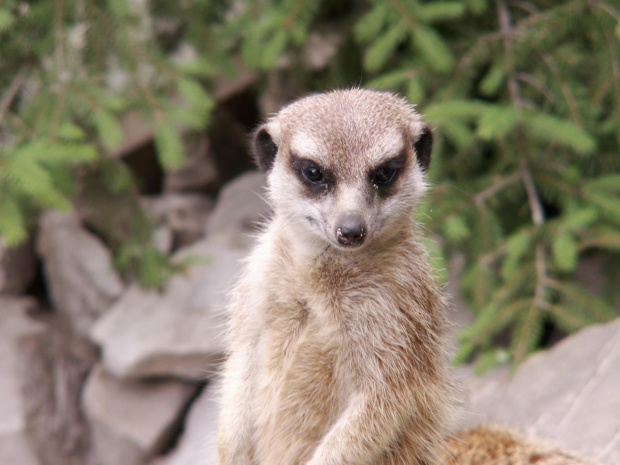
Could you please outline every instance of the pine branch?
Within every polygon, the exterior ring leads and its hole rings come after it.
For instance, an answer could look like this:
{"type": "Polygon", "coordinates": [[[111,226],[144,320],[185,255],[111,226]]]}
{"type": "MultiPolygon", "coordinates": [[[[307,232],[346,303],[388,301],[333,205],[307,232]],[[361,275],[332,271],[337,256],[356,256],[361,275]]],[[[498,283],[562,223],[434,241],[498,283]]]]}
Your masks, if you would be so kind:
{"type": "MultiPolygon", "coordinates": [[[[504,0],[496,0],[497,8],[504,44],[506,68],[508,72],[508,84],[511,101],[517,112],[521,105],[518,83],[514,73],[513,42],[514,37],[509,10],[504,0]]],[[[538,228],[542,227],[545,220],[543,207],[536,189],[527,161],[529,157],[524,134],[517,134],[517,144],[521,159],[520,163],[519,174],[526,190],[533,222],[538,228]]],[[[546,279],[546,254],[542,241],[538,239],[535,251],[535,260],[537,279],[534,297],[534,308],[542,308],[545,301],[546,279]]]]}
{"type": "Polygon", "coordinates": [[[533,87],[537,90],[543,95],[552,103],[556,102],[556,98],[554,94],[547,88],[545,84],[531,74],[523,72],[517,72],[515,75],[518,80],[528,84],[533,87]]]}
{"type": "Polygon", "coordinates": [[[479,205],[483,203],[488,199],[494,196],[504,189],[515,183],[521,179],[521,172],[516,172],[511,175],[500,179],[490,186],[482,191],[474,195],[473,199],[475,204],[479,205]]]}
{"type": "Polygon", "coordinates": [[[543,59],[554,76],[559,83],[560,88],[570,110],[573,121],[581,128],[583,128],[583,122],[578,111],[576,102],[566,82],[562,78],[556,61],[550,53],[543,54],[543,59]]]}
{"type": "Polygon", "coordinates": [[[8,110],[24,84],[26,79],[28,68],[26,67],[22,67],[14,78],[9,87],[5,93],[0,103],[0,124],[4,121],[5,115],[8,110]]]}

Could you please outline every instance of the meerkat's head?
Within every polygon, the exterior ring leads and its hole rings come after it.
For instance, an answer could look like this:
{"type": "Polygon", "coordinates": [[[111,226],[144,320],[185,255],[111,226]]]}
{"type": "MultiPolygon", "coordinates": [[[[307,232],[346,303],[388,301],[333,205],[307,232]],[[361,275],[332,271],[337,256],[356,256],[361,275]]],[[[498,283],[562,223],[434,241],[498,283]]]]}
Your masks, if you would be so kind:
{"type": "Polygon", "coordinates": [[[358,89],[309,96],[287,106],[257,130],[254,136],[254,151],[257,162],[262,171],[268,174],[269,194],[276,214],[290,219],[291,237],[307,232],[298,239],[305,242],[310,237],[339,249],[351,250],[389,236],[395,225],[409,219],[412,211],[425,189],[424,177],[430,162],[432,147],[432,130],[406,101],[389,93],[358,89]]]}

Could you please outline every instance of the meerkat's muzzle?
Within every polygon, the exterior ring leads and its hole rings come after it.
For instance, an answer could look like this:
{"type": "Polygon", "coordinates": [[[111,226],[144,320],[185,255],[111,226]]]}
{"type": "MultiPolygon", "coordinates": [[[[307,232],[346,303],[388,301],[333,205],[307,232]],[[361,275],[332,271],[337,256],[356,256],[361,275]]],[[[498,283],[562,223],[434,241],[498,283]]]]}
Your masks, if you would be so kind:
{"type": "Polygon", "coordinates": [[[336,228],[336,237],[339,244],[352,247],[362,245],[366,237],[367,229],[365,222],[359,214],[354,213],[350,213],[342,216],[338,222],[338,226],[336,228]]]}

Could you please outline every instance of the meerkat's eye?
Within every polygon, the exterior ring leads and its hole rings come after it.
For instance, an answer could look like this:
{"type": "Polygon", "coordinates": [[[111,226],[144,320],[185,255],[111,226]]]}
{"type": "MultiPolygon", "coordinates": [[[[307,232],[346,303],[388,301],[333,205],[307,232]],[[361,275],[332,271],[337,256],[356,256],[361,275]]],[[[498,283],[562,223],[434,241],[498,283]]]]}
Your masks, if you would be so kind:
{"type": "Polygon", "coordinates": [[[387,161],[376,168],[369,173],[369,178],[373,185],[378,188],[381,189],[387,188],[394,184],[405,165],[406,159],[406,151],[404,148],[397,156],[387,161]]]}
{"type": "Polygon", "coordinates": [[[323,182],[324,178],[323,174],[320,168],[314,165],[311,165],[301,170],[303,177],[308,181],[312,183],[319,183],[323,182]]]}
{"type": "Polygon", "coordinates": [[[371,178],[374,185],[378,187],[384,187],[392,183],[395,179],[398,169],[394,167],[390,166],[382,166],[374,171],[371,178]]]}

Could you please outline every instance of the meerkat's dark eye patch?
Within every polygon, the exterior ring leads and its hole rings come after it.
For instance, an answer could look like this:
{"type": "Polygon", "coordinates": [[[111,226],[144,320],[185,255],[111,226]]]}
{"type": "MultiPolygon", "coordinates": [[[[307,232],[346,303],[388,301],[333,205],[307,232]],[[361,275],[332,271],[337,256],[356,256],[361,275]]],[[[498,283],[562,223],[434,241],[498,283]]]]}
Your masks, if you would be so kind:
{"type": "Polygon", "coordinates": [[[373,185],[380,189],[386,189],[393,185],[404,168],[406,160],[406,150],[402,150],[399,155],[382,164],[370,172],[369,178],[373,185]]]}
{"type": "Polygon", "coordinates": [[[299,158],[292,154],[292,165],[293,169],[302,182],[309,188],[311,192],[316,193],[324,192],[330,189],[335,183],[334,177],[330,171],[321,167],[316,163],[308,159],[299,158]]]}

